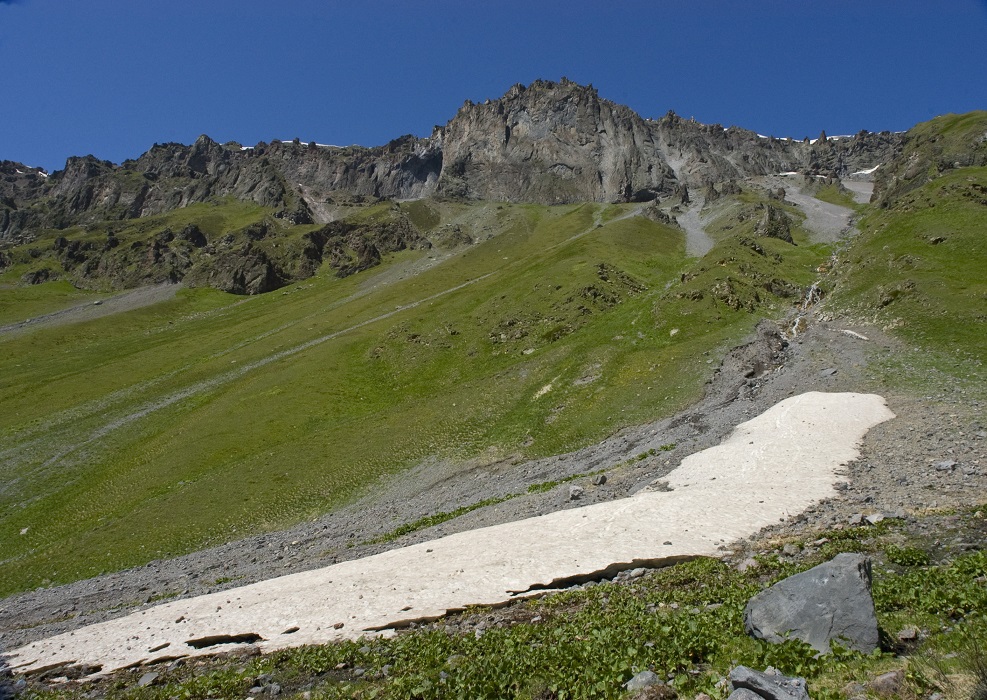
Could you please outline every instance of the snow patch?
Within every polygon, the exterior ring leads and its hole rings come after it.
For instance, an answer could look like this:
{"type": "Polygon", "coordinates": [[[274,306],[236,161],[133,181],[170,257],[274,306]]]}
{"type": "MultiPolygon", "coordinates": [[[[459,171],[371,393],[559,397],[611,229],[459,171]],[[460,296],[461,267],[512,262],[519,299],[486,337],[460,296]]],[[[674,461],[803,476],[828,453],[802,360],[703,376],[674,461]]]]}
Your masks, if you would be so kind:
{"type": "Polygon", "coordinates": [[[850,174],[854,175],[868,175],[873,173],[880,167],[880,163],[871,168],[858,171],[850,174]]]}
{"type": "MultiPolygon", "coordinates": [[[[833,136],[827,136],[827,141],[836,140],[849,139],[853,138],[853,135],[835,135],[833,136]]],[[[809,141],[810,145],[815,143],[820,139],[810,139],[809,141]]]]}

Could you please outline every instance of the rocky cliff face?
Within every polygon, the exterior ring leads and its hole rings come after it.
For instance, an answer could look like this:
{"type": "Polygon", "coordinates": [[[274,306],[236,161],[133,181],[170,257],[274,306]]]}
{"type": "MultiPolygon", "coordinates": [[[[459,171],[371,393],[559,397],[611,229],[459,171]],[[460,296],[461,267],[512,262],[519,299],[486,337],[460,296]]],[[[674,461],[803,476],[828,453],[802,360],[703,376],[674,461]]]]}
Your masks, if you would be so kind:
{"type": "Polygon", "coordinates": [[[987,167],[987,111],[975,111],[961,115],[945,115],[918,125],[903,135],[902,141],[893,158],[875,172],[875,200],[879,206],[886,207],[897,198],[956,168],[975,166],[987,167]]]}
{"type": "Polygon", "coordinates": [[[662,155],[649,124],[629,109],[600,99],[594,89],[564,81],[559,84],[539,81],[528,88],[517,84],[501,99],[480,104],[466,103],[457,114],[435,137],[442,146],[443,164],[438,193],[448,196],[478,199],[556,203],[580,201],[645,201],[673,191],[676,177],[662,155]]]}
{"type": "Polygon", "coordinates": [[[901,147],[901,135],[863,133],[851,138],[799,142],[763,137],[740,128],[698,124],[670,113],[659,120],[647,120],[625,107],[600,98],[596,90],[564,79],[560,82],[538,81],[529,86],[514,85],[502,98],[480,104],[466,103],[450,121],[427,138],[405,136],[380,147],[326,147],[296,142],[261,143],[252,148],[217,143],[204,135],[191,145],[172,144],[156,145],[138,159],[117,166],[90,156],[69,159],[64,169],[47,178],[34,169],[6,162],[0,167],[0,242],[29,240],[37,231],[102,221],[140,218],[227,196],[276,209],[279,217],[303,224],[330,197],[338,195],[402,199],[430,196],[551,204],[584,201],[617,202],[651,200],[749,176],[789,171],[840,176],[887,161],[901,147]]]}

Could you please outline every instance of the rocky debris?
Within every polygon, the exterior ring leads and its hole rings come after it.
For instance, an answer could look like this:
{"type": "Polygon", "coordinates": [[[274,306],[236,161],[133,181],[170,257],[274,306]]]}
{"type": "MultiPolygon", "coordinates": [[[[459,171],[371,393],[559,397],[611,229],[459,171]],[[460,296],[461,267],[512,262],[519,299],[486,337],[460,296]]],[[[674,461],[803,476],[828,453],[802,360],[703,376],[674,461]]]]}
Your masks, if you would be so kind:
{"type": "Polygon", "coordinates": [[[913,626],[907,626],[900,630],[897,636],[898,640],[902,642],[913,642],[919,638],[919,631],[917,627],[913,626]]]}
{"type": "Polygon", "coordinates": [[[750,600],[745,610],[745,629],[749,635],[778,644],[789,638],[800,639],[822,653],[829,653],[831,641],[853,650],[869,653],[879,647],[879,635],[871,589],[870,560],[862,555],[844,553],[825,563],[786,579],[763,591],[750,600]]]}
{"type": "MultiPolygon", "coordinates": [[[[132,234],[127,243],[122,245],[111,226],[105,242],[59,236],[54,239],[49,250],[38,253],[47,257],[36,263],[39,267],[22,275],[22,284],[37,284],[57,278],[67,279],[80,287],[98,287],[107,283],[119,288],[131,288],[166,282],[184,282],[188,286],[210,286],[234,294],[259,294],[277,289],[292,281],[308,278],[316,273],[324,261],[342,277],[377,266],[386,254],[402,250],[428,248],[430,244],[399,207],[395,206],[371,220],[340,220],[304,234],[298,241],[284,240],[284,226],[275,215],[209,239],[196,224],[190,223],[176,233],[169,226],[147,237],[132,234]]],[[[283,214],[297,223],[305,219],[307,209],[302,208],[283,214]]]]}
{"type": "Polygon", "coordinates": [[[773,668],[768,668],[763,672],[759,672],[744,666],[738,666],[730,671],[729,680],[735,692],[728,697],[737,700],[753,699],[770,700],[809,700],[805,679],[785,676],[773,668]]]}
{"type": "Polygon", "coordinates": [[[183,278],[188,286],[208,286],[224,291],[236,294],[259,294],[279,288],[287,282],[282,272],[269,258],[266,252],[247,241],[246,244],[234,249],[224,251],[216,255],[201,259],[197,265],[193,266],[183,278]]]}

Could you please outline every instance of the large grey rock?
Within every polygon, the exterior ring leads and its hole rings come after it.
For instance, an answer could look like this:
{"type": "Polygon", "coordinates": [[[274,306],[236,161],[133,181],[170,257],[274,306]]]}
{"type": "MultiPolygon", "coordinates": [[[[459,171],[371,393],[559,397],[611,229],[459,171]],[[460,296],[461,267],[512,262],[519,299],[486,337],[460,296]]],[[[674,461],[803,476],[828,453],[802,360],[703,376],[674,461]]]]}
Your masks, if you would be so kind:
{"type": "MultiPolygon", "coordinates": [[[[777,672],[759,672],[744,666],[738,666],[731,670],[729,679],[736,692],[729,697],[733,698],[737,691],[747,690],[752,692],[754,699],[758,697],[767,700],[809,700],[805,679],[785,676],[777,672]]],[[[752,697],[750,696],[739,696],[738,700],[752,697]]]]}
{"type": "Polygon", "coordinates": [[[733,691],[729,696],[727,700],[763,700],[762,696],[755,692],[745,688],[741,688],[733,691]]]}
{"type": "Polygon", "coordinates": [[[630,691],[639,690],[663,683],[659,676],[652,671],[647,670],[638,673],[625,683],[626,689],[630,691]]]}
{"type": "Polygon", "coordinates": [[[761,592],[749,601],[745,611],[745,629],[749,635],[775,643],[781,643],[787,638],[800,639],[822,653],[830,652],[830,642],[834,640],[851,649],[869,653],[878,647],[879,635],[871,589],[870,559],[862,555],[845,553],[808,571],[790,577],[761,592]]]}

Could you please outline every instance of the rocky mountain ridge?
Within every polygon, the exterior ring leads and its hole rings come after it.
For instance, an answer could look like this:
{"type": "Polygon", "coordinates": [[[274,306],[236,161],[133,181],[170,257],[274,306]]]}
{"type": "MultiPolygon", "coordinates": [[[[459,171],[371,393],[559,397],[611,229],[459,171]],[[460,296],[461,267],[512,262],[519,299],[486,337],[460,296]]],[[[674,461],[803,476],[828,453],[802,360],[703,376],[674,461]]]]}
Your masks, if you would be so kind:
{"type": "Polygon", "coordinates": [[[103,221],[133,219],[162,213],[200,202],[231,198],[274,208],[279,216],[300,224],[312,220],[312,212],[332,197],[414,199],[429,196],[457,199],[559,204],[585,201],[608,202],[648,201],[681,194],[689,189],[751,176],[798,170],[808,175],[842,176],[888,162],[903,146],[903,134],[861,132],[853,137],[796,141],[762,136],[740,128],[700,124],[671,113],[657,120],[645,119],[627,107],[603,99],[592,86],[582,86],[563,78],[560,82],[536,81],[529,86],[514,85],[503,97],[478,104],[468,101],[445,126],[437,126],[429,138],[405,136],[378,147],[333,147],[276,141],[244,147],[237,143],[220,144],[203,135],[191,145],[157,144],[139,158],[117,165],[88,156],[69,158],[64,169],[51,174],[5,160],[0,166],[0,242],[30,241],[38,231],[103,221]]]}

